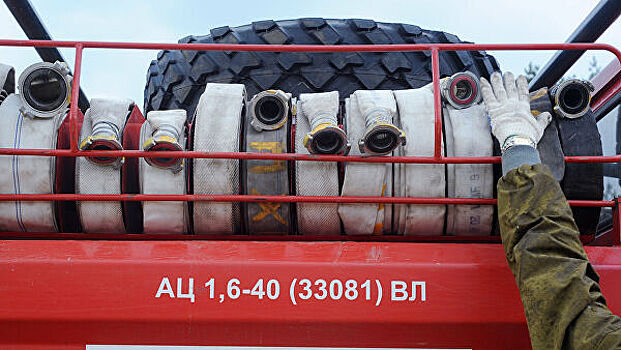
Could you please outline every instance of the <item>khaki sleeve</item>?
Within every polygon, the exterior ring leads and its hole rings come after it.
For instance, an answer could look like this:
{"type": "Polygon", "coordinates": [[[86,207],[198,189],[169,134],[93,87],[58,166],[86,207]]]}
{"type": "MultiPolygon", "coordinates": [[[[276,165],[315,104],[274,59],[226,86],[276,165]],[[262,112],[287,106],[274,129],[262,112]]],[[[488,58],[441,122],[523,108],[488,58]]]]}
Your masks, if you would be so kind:
{"type": "Polygon", "coordinates": [[[498,212],[503,244],[509,266],[517,282],[525,312],[533,349],[621,349],[621,319],[610,312],[598,285],[599,277],[588,260],[579,238],[579,234],[569,206],[558,184],[547,167],[541,164],[522,166],[507,173],[498,183],[498,212]]]}

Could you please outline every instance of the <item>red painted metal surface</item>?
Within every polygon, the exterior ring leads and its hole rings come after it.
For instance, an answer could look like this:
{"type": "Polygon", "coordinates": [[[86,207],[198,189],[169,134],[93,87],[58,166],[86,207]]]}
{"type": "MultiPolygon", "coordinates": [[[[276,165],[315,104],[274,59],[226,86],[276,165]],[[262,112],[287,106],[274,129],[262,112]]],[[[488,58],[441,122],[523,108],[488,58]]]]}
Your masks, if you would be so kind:
{"type": "Polygon", "coordinates": [[[617,60],[614,60],[609,64],[598,74],[594,77],[591,81],[594,86],[594,90],[591,105],[592,109],[595,111],[606,103],[614,96],[621,91],[621,62],[617,60]]]}
{"type": "MultiPolygon", "coordinates": [[[[584,43],[562,44],[424,44],[390,45],[268,45],[224,44],[180,44],[61,41],[21,40],[0,40],[0,46],[63,47],[73,47],[76,51],[72,96],[78,96],[83,49],[90,48],[125,49],[137,49],[204,50],[294,52],[343,52],[366,51],[374,52],[393,51],[431,51],[432,75],[434,87],[435,139],[434,157],[386,157],[324,156],[293,154],[270,154],[227,152],[157,152],[159,157],[210,158],[292,160],[303,161],[334,161],[412,163],[499,163],[499,157],[482,157],[478,158],[460,157],[443,157],[441,153],[441,132],[442,128],[441,109],[441,99],[439,91],[439,51],[494,50],[602,50],[612,52],[621,63],[621,52],[612,46],[604,44],[584,43]]],[[[69,116],[71,135],[69,150],[0,149],[0,154],[55,156],[110,156],[141,157],[156,156],[151,152],[133,151],[129,150],[119,151],[96,151],[84,152],[77,149],[78,136],[77,123],[77,104],[72,104],[69,116]]],[[[566,162],[621,162],[621,155],[603,157],[599,156],[578,156],[566,157],[566,162]]],[[[13,200],[28,199],[18,195],[6,195],[3,200],[13,200]]],[[[322,202],[334,200],[326,197],[317,197],[317,201],[322,202]]],[[[388,202],[387,197],[378,197],[378,202],[388,202]]],[[[477,204],[475,200],[466,199],[466,203],[477,204]]],[[[48,197],[40,197],[41,201],[48,197]]],[[[189,196],[182,200],[190,200],[189,196]]]]}
{"type": "MultiPolygon", "coordinates": [[[[522,309],[512,275],[508,270],[498,236],[449,237],[344,236],[263,236],[96,235],[57,233],[2,233],[6,239],[0,243],[0,349],[84,349],[86,344],[224,345],[251,346],[402,347],[434,348],[529,349],[529,342],[522,309]],[[356,281],[359,295],[350,301],[346,296],[303,299],[303,278],[313,282],[313,293],[320,293],[315,281],[356,281]],[[280,293],[274,300],[240,292],[240,297],[219,302],[219,294],[227,294],[227,285],[234,277],[240,280],[240,289],[252,289],[259,279],[279,281],[280,293]],[[390,301],[392,281],[425,282],[426,293],[424,302],[420,293],[411,301],[390,301]],[[195,301],[157,293],[163,278],[167,276],[176,294],[178,278],[182,278],[182,293],[187,293],[189,277],[194,279],[195,301]],[[367,280],[383,287],[383,297],[375,307],[378,289],[371,289],[369,301],[361,285],[367,280]],[[295,306],[290,298],[290,284],[296,279],[292,294],[298,298],[295,306]],[[205,283],[214,278],[214,299],[205,283]],[[459,241],[478,242],[473,244],[451,243],[459,241]],[[409,240],[428,243],[396,242],[409,240]]],[[[439,51],[465,50],[605,50],[613,53],[621,63],[621,51],[605,44],[496,44],[354,45],[332,46],[126,43],[54,41],[0,40],[0,46],[66,47],[76,49],[72,96],[78,96],[83,50],[91,48],[299,52],[386,51],[431,51],[435,101],[434,157],[371,157],[223,152],[157,152],[158,157],[258,159],[310,161],[416,163],[499,163],[499,157],[470,158],[442,156],[440,145],[442,126],[439,87],[439,51]]],[[[140,201],[144,200],[399,203],[496,204],[495,199],[447,198],[270,196],[79,195],[75,194],[37,195],[0,195],[0,200],[101,200],[140,201]]],[[[601,285],[613,311],[621,314],[621,276],[620,218],[615,201],[570,201],[573,206],[614,206],[615,226],[608,237],[613,247],[587,247],[587,252],[602,278],[601,285]]],[[[70,112],[70,149],[58,150],[0,149],[0,155],[103,156],[145,157],[154,155],[143,151],[83,152],[78,150],[78,107],[73,103],[70,112]]],[[[601,157],[566,157],[567,162],[621,162],[621,155],[601,157]]],[[[595,237],[583,236],[584,243],[595,237]]]]}
{"type": "MultiPolygon", "coordinates": [[[[501,246],[484,244],[418,244],[374,242],[267,242],[165,241],[161,242],[79,241],[31,241],[0,241],[0,279],[12,282],[0,284],[0,347],[4,349],[28,349],[45,348],[84,349],[84,344],[235,345],[292,346],[393,347],[504,349],[525,349],[529,347],[523,312],[513,277],[507,267],[501,246]],[[322,294],[314,283],[319,279],[357,282],[359,295],[351,300],[343,295],[336,299],[337,291],[321,300],[314,296],[307,300],[300,297],[305,291],[299,281],[306,278],[313,282],[312,292],[322,294]],[[279,281],[280,295],[274,299],[241,293],[238,299],[229,298],[227,286],[232,277],[239,279],[241,289],[251,289],[259,279],[279,281]],[[391,281],[425,281],[425,301],[419,292],[415,301],[391,301],[391,281]],[[177,297],[177,278],[182,278],[182,293],[188,293],[188,279],[193,277],[195,301],[163,294],[155,298],[163,277],[167,276],[177,297]],[[370,301],[361,285],[368,279],[372,285],[370,301]],[[376,279],[383,287],[383,296],[378,307],[376,279]],[[291,302],[290,285],[295,278],[299,282],[293,287],[297,306],[291,302]],[[213,300],[206,284],[212,277],[215,285],[213,300]],[[220,294],[224,294],[224,302],[220,303],[220,294]]],[[[586,248],[601,277],[603,290],[613,311],[621,313],[621,273],[621,247],[586,248]]]]}

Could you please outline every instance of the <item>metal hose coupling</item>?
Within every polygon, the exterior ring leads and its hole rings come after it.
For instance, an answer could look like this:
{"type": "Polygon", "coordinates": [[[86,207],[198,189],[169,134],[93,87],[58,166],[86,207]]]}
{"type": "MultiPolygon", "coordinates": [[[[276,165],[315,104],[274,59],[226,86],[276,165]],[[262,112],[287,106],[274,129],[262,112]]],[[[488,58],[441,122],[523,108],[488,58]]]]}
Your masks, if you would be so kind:
{"type": "Polygon", "coordinates": [[[360,152],[364,154],[377,155],[385,155],[390,153],[397,147],[406,145],[406,137],[405,132],[396,127],[392,122],[393,118],[392,114],[388,109],[379,107],[369,110],[364,116],[366,129],[362,139],[360,139],[358,144],[360,152]]]}
{"type": "MultiPolygon", "coordinates": [[[[143,143],[142,148],[145,151],[183,151],[183,147],[179,143],[181,133],[183,132],[186,119],[186,110],[170,110],[168,111],[152,111],[147,114],[147,121],[153,130],[152,136],[143,143]]],[[[145,161],[152,166],[164,169],[170,169],[173,173],[177,173],[183,169],[183,158],[163,157],[145,157],[145,161]]]]}
{"type": "MultiPolygon", "coordinates": [[[[96,98],[91,100],[91,106],[87,112],[89,118],[92,125],[90,135],[84,138],[80,144],[80,149],[86,151],[119,151],[123,150],[122,141],[122,131],[129,111],[127,101],[119,101],[107,99],[100,99],[96,98]]],[[[124,157],[104,156],[87,156],[88,160],[98,165],[105,166],[120,167],[124,162],[124,157]]]]}
{"type": "Polygon", "coordinates": [[[573,119],[582,117],[589,110],[591,99],[591,94],[594,90],[593,85],[588,81],[576,79],[569,79],[555,86],[550,89],[550,96],[554,104],[553,108],[555,112],[559,117],[573,119]]]}
{"type": "Polygon", "coordinates": [[[309,94],[301,94],[298,106],[300,109],[297,114],[297,119],[305,118],[309,121],[305,126],[306,130],[311,130],[304,137],[302,141],[303,146],[307,149],[310,154],[334,154],[345,155],[349,153],[351,146],[343,129],[338,126],[338,121],[337,117],[339,106],[339,95],[337,91],[309,94]]]}
{"type": "Polygon", "coordinates": [[[285,125],[288,120],[290,108],[290,103],[291,95],[279,90],[266,90],[255,95],[250,101],[248,105],[251,119],[250,124],[258,133],[265,130],[275,130],[285,125]]]}
{"type": "Polygon", "coordinates": [[[51,118],[65,113],[70,102],[72,78],[69,68],[65,62],[56,61],[55,63],[43,62],[34,64],[25,69],[18,81],[18,87],[22,101],[22,105],[19,111],[25,116],[31,118],[51,118]]]}
{"type": "Polygon", "coordinates": [[[479,102],[480,98],[480,90],[479,79],[470,71],[457,73],[440,81],[441,94],[444,101],[457,109],[465,109],[479,102]]]}

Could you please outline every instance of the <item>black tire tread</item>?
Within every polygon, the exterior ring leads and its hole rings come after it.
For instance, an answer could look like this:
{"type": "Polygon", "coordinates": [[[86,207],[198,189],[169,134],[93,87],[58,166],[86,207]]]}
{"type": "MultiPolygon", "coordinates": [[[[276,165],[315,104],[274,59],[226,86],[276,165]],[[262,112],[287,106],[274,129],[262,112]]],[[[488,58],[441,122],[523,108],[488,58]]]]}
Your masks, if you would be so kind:
{"type": "MultiPolygon", "coordinates": [[[[165,50],[158,53],[157,59],[152,61],[148,69],[144,97],[144,111],[182,108],[188,110],[188,115],[192,116],[207,82],[232,83],[244,83],[249,97],[265,89],[282,89],[296,96],[302,93],[338,90],[342,100],[357,89],[398,89],[417,88],[431,82],[430,57],[429,52],[411,52],[366,53],[351,52],[329,53],[215,52],[165,50]]],[[[455,35],[438,31],[424,30],[417,26],[408,24],[382,23],[367,19],[339,19],[303,18],[283,21],[266,20],[239,27],[221,27],[212,29],[209,35],[183,37],[179,43],[297,44],[328,45],[369,44],[458,43],[463,42],[455,35]]],[[[480,76],[487,76],[499,68],[495,58],[480,51],[464,52],[440,52],[440,75],[449,75],[459,71],[469,70],[480,76]]]]}

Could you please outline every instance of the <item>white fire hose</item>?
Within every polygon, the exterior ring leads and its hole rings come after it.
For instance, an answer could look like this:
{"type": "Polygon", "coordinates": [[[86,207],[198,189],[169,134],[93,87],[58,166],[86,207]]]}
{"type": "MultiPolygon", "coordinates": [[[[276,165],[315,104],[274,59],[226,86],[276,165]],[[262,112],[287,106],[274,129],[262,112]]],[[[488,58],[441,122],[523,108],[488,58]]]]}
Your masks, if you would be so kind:
{"type": "MultiPolygon", "coordinates": [[[[380,110],[382,115],[386,116],[383,120],[390,123],[398,111],[392,91],[384,90],[374,90],[372,91],[356,91],[346,102],[345,122],[347,126],[348,138],[352,144],[357,144],[364,137],[366,128],[365,117],[380,110]]],[[[392,181],[392,168],[391,164],[350,162],[346,164],[344,181],[342,191],[342,196],[391,196],[393,193],[387,193],[388,183],[392,181]]],[[[385,223],[392,222],[386,220],[385,210],[386,206],[378,204],[340,204],[338,210],[346,234],[380,234],[385,232],[385,223]]],[[[351,155],[361,155],[360,149],[352,146],[351,155]]]]}
{"type": "MultiPolygon", "coordinates": [[[[67,113],[71,80],[68,69],[65,64],[57,62],[53,64],[44,62],[31,65],[21,75],[18,82],[20,94],[9,94],[0,105],[0,117],[4,126],[0,129],[0,147],[22,149],[56,149],[58,130],[67,113]]],[[[38,156],[21,156],[13,155],[0,157],[0,167],[5,170],[0,178],[0,193],[9,194],[54,194],[55,169],[56,157],[38,156]]],[[[41,202],[33,201],[0,202],[0,230],[4,231],[53,232],[57,231],[54,201],[41,202]]],[[[12,73],[12,67],[3,66],[2,81],[1,88],[12,73]]]]}
{"type": "MultiPolygon", "coordinates": [[[[133,101],[125,99],[115,99],[93,98],[84,118],[80,136],[82,149],[88,148],[97,150],[118,149],[122,143],[122,137],[127,117],[134,105],[133,101]]],[[[121,194],[121,166],[124,159],[117,157],[77,157],[76,162],[76,192],[82,194],[121,194]]],[[[126,233],[123,218],[122,203],[113,201],[108,202],[80,201],[77,206],[83,230],[88,233],[126,233]]]]}
{"type": "MultiPolygon", "coordinates": [[[[209,152],[238,152],[240,148],[240,138],[242,122],[242,114],[245,98],[245,87],[241,84],[223,84],[209,83],[199,101],[193,125],[194,132],[193,141],[193,150],[209,152]]],[[[231,195],[240,193],[240,161],[235,159],[212,159],[196,158],[193,163],[193,178],[194,194],[213,195],[231,195]]],[[[198,234],[211,233],[230,233],[239,232],[241,219],[238,203],[195,202],[193,206],[193,214],[194,232],[198,234]]]]}
{"type": "MultiPolygon", "coordinates": [[[[403,155],[408,156],[430,157],[434,155],[434,110],[433,85],[429,84],[419,89],[393,91],[397,103],[401,124],[410,142],[403,148],[403,155]]],[[[396,192],[402,196],[417,197],[445,197],[445,164],[399,164],[400,177],[394,187],[401,186],[396,192]]],[[[430,205],[408,204],[399,206],[397,220],[399,229],[398,234],[413,235],[421,234],[432,235],[443,235],[446,205],[430,205]]]]}
{"type": "MultiPolygon", "coordinates": [[[[337,115],[339,108],[339,97],[337,91],[323,93],[307,94],[301,94],[297,104],[297,112],[295,132],[295,153],[311,154],[304,144],[304,138],[314,128],[310,125],[328,124],[338,127],[337,115]]],[[[336,162],[321,162],[299,161],[295,163],[295,176],[296,194],[303,196],[339,196],[338,167],[336,162]]],[[[337,203],[297,203],[297,225],[299,234],[339,234],[341,229],[337,203]]]]}
{"type": "MultiPolygon", "coordinates": [[[[488,119],[484,107],[479,103],[465,109],[456,109],[449,105],[444,108],[444,122],[446,133],[446,152],[448,157],[488,157],[493,155],[493,142],[490,131],[488,119]]],[[[493,198],[493,188],[494,184],[492,164],[447,164],[447,171],[448,197],[465,198],[493,198]]],[[[491,234],[494,207],[488,205],[448,205],[446,234],[466,235],[491,234]]]]}
{"type": "MultiPolygon", "coordinates": [[[[186,139],[185,132],[186,110],[169,110],[167,111],[150,111],[147,115],[147,120],[142,126],[140,132],[140,143],[144,151],[180,151],[185,150],[186,139]]],[[[141,194],[187,194],[186,175],[183,158],[141,158],[139,164],[141,194]]],[[[177,202],[169,201],[144,201],[143,206],[143,227],[144,233],[157,233],[180,234],[188,231],[188,215],[187,202],[181,201],[177,202]]]]}
{"type": "MultiPolygon", "coordinates": [[[[493,168],[491,164],[399,164],[395,169],[395,196],[424,197],[493,198],[493,168]]],[[[452,234],[463,235],[490,234],[494,207],[477,205],[426,205],[410,204],[395,206],[395,230],[398,234],[415,235],[419,234],[432,235],[452,234]],[[446,227],[443,225],[446,214],[446,227]]],[[[485,110],[481,104],[476,104],[478,96],[458,110],[453,103],[446,103],[443,112],[443,127],[442,154],[451,157],[476,157],[491,156],[493,151],[493,143],[485,110]]],[[[419,89],[394,91],[403,128],[409,139],[408,143],[399,155],[429,157],[434,156],[434,147],[435,123],[433,85],[429,84],[419,89]]]]}

